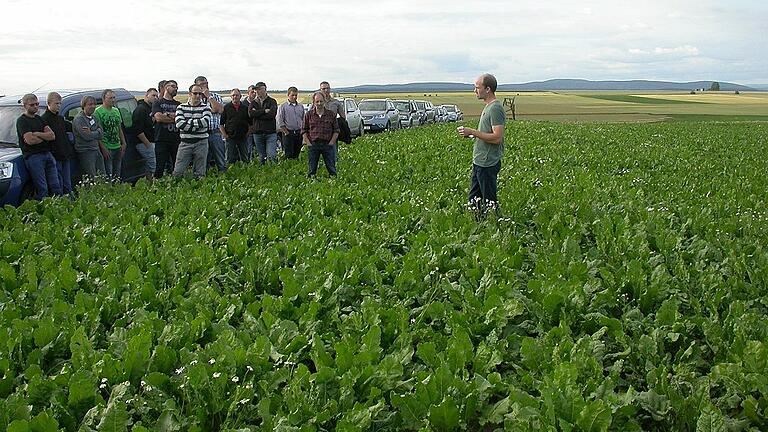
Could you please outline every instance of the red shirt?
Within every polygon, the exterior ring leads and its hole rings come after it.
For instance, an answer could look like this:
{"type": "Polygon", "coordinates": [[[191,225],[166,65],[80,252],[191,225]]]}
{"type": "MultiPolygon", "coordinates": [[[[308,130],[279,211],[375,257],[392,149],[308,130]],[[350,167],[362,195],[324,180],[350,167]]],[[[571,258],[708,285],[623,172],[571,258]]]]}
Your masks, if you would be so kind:
{"type": "Polygon", "coordinates": [[[318,114],[313,106],[307,114],[304,119],[303,133],[307,133],[309,137],[310,142],[318,141],[324,141],[329,142],[334,134],[339,132],[338,123],[336,117],[336,113],[326,109],[321,117],[318,114]]]}

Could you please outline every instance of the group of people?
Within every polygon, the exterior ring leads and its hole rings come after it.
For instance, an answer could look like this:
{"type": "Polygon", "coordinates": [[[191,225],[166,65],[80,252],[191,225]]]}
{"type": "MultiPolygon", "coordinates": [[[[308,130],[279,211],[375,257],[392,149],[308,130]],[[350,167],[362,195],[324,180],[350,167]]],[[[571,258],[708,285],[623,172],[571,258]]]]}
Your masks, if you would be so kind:
{"type": "Polygon", "coordinates": [[[277,162],[278,131],[282,132],[282,143],[286,159],[298,159],[303,145],[307,147],[309,163],[307,176],[315,177],[321,156],[330,176],[336,177],[336,148],[340,130],[346,126],[346,113],[342,102],[332,97],[330,84],[324,81],[313,95],[313,106],[307,113],[298,99],[298,88],[290,87],[287,92],[287,101],[280,105],[268,94],[265,82],[259,82],[248,87],[245,99],[239,88],[231,89],[231,102],[224,104],[221,96],[209,90],[208,79],[199,75],[190,86],[188,100],[184,103],[177,101],[178,85],[175,80],[161,80],[157,88],[149,88],[132,113],[131,126],[124,127],[121,113],[116,106],[115,91],[108,89],[103,91],[100,107],[93,96],[84,96],[81,101],[82,110],[70,123],[59,114],[62,97],[54,91],[48,95],[46,112],[38,116],[39,102],[34,94],[27,94],[22,99],[24,111],[17,121],[17,133],[27,168],[37,191],[36,198],[70,193],[72,189],[69,160],[78,159],[82,175],[92,177],[103,176],[116,178],[120,176],[127,145],[134,146],[140,158],[141,175],[151,178],[161,178],[167,171],[178,177],[184,175],[190,167],[194,177],[203,177],[210,168],[223,172],[234,162],[251,162],[255,149],[260,164],[277,162]],[[69,141],[67,132],[72,132],[74,142],[69,141]]]}
{"type": "MultiPolygon", "coordinates": [[[[305,113],[304,105],[298,103],[297,87],[288,88],[286,102],[280,105],[267,92],[266,84],[262,82],[249,86],[245,101],[237,87],[231,91],[232,102],[225,104],[219,95],[209,90],[208,79],[199,75],[189,87],[189,100],[183,104],[176,100],[178,85],[175,80],[160,81],[158,89],[150,88],[132,114],[132,124],[124,134],[121,114],[115,106],[115,92],[104,89],[101,107],[91,95],[83,97],[80,111],[70,126],[59,114],[62,96],[54,92],[48,94],[47,109],[42,116],[37,115],[39,104],[34,93],[22,97],[24,111],[17,121],[19,142],[39,200],[49,194],[66,194],[72,191],[68,160],[76,155],[84,175],[119,176],[127,142],[135,146],[144,163],[144,176],[160,178],[169,168],[174,176],[183,176],[191,164],[193,175],[198,178],[205,175],[210,164],[223,173],[229,164],[250,161],[255,147],[261,164],[277,161],[277,130],[282,132],[285,158],[298,159],[302,145],[308,148],[308,177],[315,177],[321,156],[330,176],[336,177],[337,142],[341,128],[345,125],[346,113],[342,102],[332,98],[330,85],[324,81],[313,95],[311,109],[305,113]],[[74,147],[66,138],[68,129],[75,135],[74,147]]],[[[485,213],[488,206],[497,207],[497,180],[504,148],[504,130],[506,115],[501,104],[496,98],[497,80],[492,74],[482,74],[475,82],[475,94],[486,103],[476,129],[461,126],[457,130],[459,136],[474,139],[473,156],[469,202],[485,213]]]]}

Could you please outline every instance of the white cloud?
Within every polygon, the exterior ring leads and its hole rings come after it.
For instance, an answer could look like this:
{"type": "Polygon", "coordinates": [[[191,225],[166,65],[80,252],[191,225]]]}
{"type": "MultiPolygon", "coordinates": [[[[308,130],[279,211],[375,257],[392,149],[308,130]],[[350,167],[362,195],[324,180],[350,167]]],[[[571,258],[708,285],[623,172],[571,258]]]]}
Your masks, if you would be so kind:
{"type": "Polygon", "coordinates": [[[47,83],[47,88],[106,87],[148,88],[162,78],[174,78],[183,84],[204,73],[215,88],[226,89],[265,80],[273,89],[296,85],[304,89],[314,89],[323,78],[337,86],[424,81],[472,81],[479,72],[494,72],[502,82],[521,82],[554,78],[691,80],[703,77],[725,81],[750,82],[768,81],[768,3],[751,0],[732,0],[725,9],[715,0],[648,0],[641,5],[625,0],[589,0],[577,3],[559,0],[545,2],[496,0],[469,2],[456,0],[388,1],[386,5],[351,0],[255,2],[236,0],[218,3],[179,0],[119,2],[101,2],[40,0],[36,2],[11,2],[3,6],[5,20],[0,32],[0,63],[3,69],[0,94],[20,93],[47,83]]]}

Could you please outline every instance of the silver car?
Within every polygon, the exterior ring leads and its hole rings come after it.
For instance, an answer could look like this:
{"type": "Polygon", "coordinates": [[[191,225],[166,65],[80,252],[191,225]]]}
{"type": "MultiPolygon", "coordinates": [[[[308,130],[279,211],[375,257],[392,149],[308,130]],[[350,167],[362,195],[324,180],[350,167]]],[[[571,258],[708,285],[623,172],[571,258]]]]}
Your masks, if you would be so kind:
{"type": "Polygon", "coordinates": [[[400,114],[400,123],[402,128],[411,128],[415,126],[419,126],[421,124],[420,115],[416,106],[413,100],[395,100],[394,103],[400,114]]]}
{"type": "Polygon", "coordinates": [[[365,99],[360,102],[359,107],[363,119],[365,131],[388,131],[400,128],[400,122],[399,113],[394,104],[390,99],[365,99]]]}
{"type": "Polygon", "coordinates": [[[350,129],[352,136],[356,137],[364,135],[365,129],[361,111],[353,98],[345,98],[338,98],[344,105],[346,113],[346,119],[350,129]]]}

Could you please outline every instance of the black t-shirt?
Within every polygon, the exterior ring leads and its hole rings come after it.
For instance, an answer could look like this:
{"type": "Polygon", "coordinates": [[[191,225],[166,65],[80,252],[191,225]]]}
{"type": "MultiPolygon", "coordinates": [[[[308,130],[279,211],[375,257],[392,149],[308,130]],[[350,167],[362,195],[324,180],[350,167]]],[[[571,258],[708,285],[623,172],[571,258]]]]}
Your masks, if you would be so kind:
{"type": "MultiPolygon", "coordinates": [[[[155,122],[155,142],[165,142],[180,143],[180,135],[175,123],[165,123],[155,122]]],[[[177,106],[181,104],[181,103],[175,100],[170,100],[163,98],[161,98],[153,103],[151,114],[154,118],[154,114],[160,112],[171,112],[175,114],[177,106]]]]}
{"type": "Polygon", "coordinates": [[[28,132],[43,132],[47,125],[40,116],[36,114],[33,118],[23,114],[17,119],[16,125],[19,142],[23,155],[26,157],[32,154],[48,152],[51,151],[51,142],[43,140],[40,144],[29,145],[23,140],[23,135],[28,132]]]}
{"type": "Polygon", "coordinates": [[[136,144],[141,143],[140,139],[138,137],[139,133],[144,133],[146,139],[152,142],[155,138],[154,123],[151,117],[152,108],[143,100],[138,102],[137,106],[132,115],[133,125],[131,129],[130,127],[129,133],[136,144]]]}

